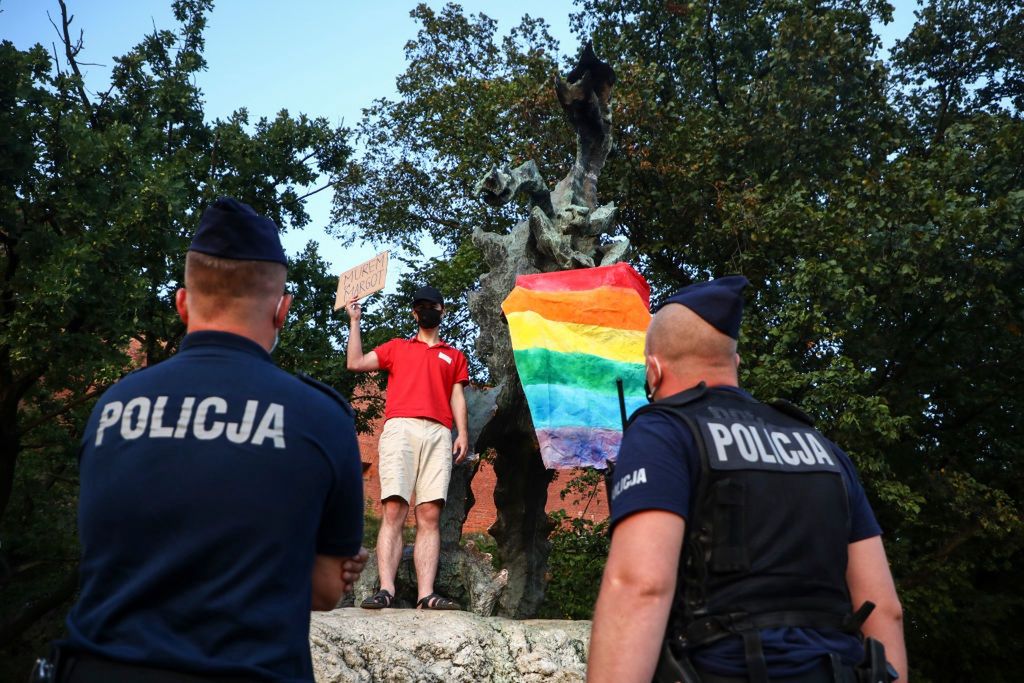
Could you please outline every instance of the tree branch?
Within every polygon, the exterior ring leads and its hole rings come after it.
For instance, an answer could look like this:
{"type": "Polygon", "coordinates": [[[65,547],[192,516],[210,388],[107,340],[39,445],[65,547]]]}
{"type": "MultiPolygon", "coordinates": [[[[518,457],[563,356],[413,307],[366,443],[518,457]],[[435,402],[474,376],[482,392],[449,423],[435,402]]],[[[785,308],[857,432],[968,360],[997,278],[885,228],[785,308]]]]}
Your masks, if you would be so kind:
{"type": "Polygon", "coordinates": [[[96,123],[93,109],[84,86],[84,81],[76,59],[77,55],[82,49],[83,32],[82,31],[76,44],[72,45],[69,28],[74,16],[68,16],[65,0],[58,0],[61,9],[62,25],[61,38],[65,48],[65,54],[70,67],[77,78],[75,85],[84,106],[94,127],[96,123]]]}
{"type": "Polygon", "coordinates": [[[720,91],[718,77],[719,65],[713,23],[716,6],[713,4],[707,8],[707,18],[705,24],[705,34],[704,38],[706,54],[709,64],[709,85],[716,100],[720,108],[723,110],[727,109],[726,102],[720,91]]]}
{"type": "Polygon", "coordinates": [[[919,558],[916,564],[924,568],[900,581],[900,587],[904,589],[915,586],[928,581],[934,572],[934,567],[942,564],[962,545],[973,538],[983,528],[980,521],[976,521],[948,540],[944,546],[928,556],[919,558]]]}
{"type": "Polygon", "coordinates": [[[420,221],[427,222],[431,222],[454,229],[460,229],[462,224],[460,222],[433,216],[425,216],[415,212],[411,211],[409,212],[420,221]]]}
{"type": "Polygon", "coordinates": [[[351,399],[353,403],[359,401],[369,401],[373,402],[382,403],[385,401],[385,397],[377,395],[360,394],[362,395],[354,395],[351,399]]]}
{"type": "Polygon", "coordinates": [[[324,190],[332,187],[340,183],[342,179],[339,178],[324,185],[297,198],[297,201],[301,201],[324,190]]]}
{"type": "Polygon", "coordinates": [[[49,594],[37,600],[28,603],[9,621],[0,625],[0,644],[7,645],[20,635],[41,618],[70,599],[74,594],[78,585],[78,571],[77,567],[64,577],[58,586],[49,594]]]}
{"type": "Polygon", "coordinates": [[[87,392],[76,399],[66,403],[59,408],[49,413],[39,417],[18,430],[19,437],[23,436],[33,429],[65,413],[72,408],[104,392],[111,385],[107,384],[95,388],[87,392]]]}

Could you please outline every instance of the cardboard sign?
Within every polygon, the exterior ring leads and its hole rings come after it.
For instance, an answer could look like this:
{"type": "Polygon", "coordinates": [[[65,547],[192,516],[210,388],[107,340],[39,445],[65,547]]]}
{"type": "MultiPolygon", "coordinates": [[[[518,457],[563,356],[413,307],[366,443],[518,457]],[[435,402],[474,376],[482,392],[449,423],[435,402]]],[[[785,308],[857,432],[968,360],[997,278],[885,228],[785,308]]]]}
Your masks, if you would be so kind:
{"type": "Polygon", "coordinates": [[[386,280],[389,252],[385,251],[359,265],[344,272],[339,276],[339,280],[334,307],[336,311],[345,306],[351,298],[362,298],[384,288],[386,280]]]}

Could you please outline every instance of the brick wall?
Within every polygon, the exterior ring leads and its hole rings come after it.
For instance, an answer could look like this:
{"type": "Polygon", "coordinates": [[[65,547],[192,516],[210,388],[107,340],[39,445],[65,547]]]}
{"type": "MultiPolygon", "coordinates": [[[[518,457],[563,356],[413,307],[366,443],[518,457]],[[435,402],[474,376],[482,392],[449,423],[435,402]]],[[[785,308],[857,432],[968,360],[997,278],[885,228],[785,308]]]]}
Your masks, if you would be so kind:
{"type": "MultiPolygon", "coordinates": [[[[494,468],[485,462],[481,463],[473,482],[472,487],[476,502],[470,512],[463,529],[466,533],[486,532],[496,519],[496,512],[493,500],[495,477],[494,468]]],[[[561,501],[559,493],[571,476],[571,471],[559,471],[548,490],[547,512],[564,508],[570,515],[581,516],[597,521],[605,519],[609,513],[603,484],[598,486],[596,494],[589,500],[574,500],[574,494],[561,501]]],[[[374,514],[380,514],[380,484],[377,466],[378,455],[377,444],[382,422],[378,422],[373,434],[359,435],[358,440],[363,462],[370,465],[364,472],[364,487],[367,509],[374,514]]],[[[414,515],[410,514],[407,524],[412,525],[414,515]]]]}

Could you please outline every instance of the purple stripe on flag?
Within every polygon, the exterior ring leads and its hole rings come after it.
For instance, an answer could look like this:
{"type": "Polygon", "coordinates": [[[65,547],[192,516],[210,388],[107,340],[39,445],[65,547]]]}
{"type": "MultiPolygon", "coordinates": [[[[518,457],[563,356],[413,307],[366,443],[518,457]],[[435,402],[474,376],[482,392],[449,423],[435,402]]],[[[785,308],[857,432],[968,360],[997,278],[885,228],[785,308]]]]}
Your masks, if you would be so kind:
{"type": "Polygon", "coordinates": [[[566,469],[580,467],[591,467],[605,469],[607,460],[614,460],[617,456],[622,434],[620,430],[603,429],[575,426],[536,430],[541,453],[545,466],[552,469],[566,469]]]}

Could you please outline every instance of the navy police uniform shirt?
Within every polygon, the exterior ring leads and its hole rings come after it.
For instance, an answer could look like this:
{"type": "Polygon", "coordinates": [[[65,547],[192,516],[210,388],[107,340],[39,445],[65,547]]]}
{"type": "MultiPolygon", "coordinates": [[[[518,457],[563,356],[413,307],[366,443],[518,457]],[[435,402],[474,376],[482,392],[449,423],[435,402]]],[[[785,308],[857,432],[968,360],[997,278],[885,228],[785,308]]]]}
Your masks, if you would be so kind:
{"type": "MultiPolygon", "coordinates": [[[[612,526],[634,512],[653,509],[667,511],[689,519],[701,472],[700,456],[695,438],[683,422],[664,412],[653,411],[639,416],[625,433],[615,469],[611,496],[612,526]]],[[[856,665],[863,658],[863,648],[856,637],[844,633],[795,628],[772,628],[762,630],[763,647],[769,674],[774,677],[794,676],[804,672],[823,655],[836,651],[848,665],[856,665]]],[[[831,443],[840,464],[848,495],[851,518],[850,543],[879,535],[881,531],[848,455],[831,443]]],[[[702,669],[723,676],[741,676],[746,674],[743,644],[740,636],[732,636],[695,650],[692,654],[693,661],[702,669]]],[[[749,397],[748,393],[736,387],[718,387],[749,397]]]]}
{"type": "Polygon", "coordinates": [[[350,407],[323,385],[314,386],[276,367],[264,348],[245,337],[205,330],[186,335],[176,356],[124,378],[104,394],[89,420],[80,452],[81,487],[79,521],[82,550],[80,599],[68,616],[68,648],[125,662],[198,673],[284,681],[313,680],[308,640],[314,555],[353,556],[361,549],[363,505],[361,465],[350,407]]]}

